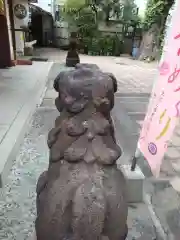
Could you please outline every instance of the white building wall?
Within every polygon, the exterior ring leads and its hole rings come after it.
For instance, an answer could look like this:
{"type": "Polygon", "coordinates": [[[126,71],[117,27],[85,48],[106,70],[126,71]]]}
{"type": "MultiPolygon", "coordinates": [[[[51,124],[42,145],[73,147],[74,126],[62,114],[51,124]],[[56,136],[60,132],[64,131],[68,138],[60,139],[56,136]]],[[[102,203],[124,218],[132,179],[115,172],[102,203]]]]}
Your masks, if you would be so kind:
{"type": "Polygon", "coordinates": [[[65,4],[66,0],[55,0],[56,4],[62,6],[65,4]]]}
{"type": "Polygon", "coordinates": [[[42,8],[44,10],[52,14],[53,18],[54,16],[54,14],[58,5],[63,6],[66,1],[67,0],[38,0],[38,3],[34,3],[32,4],[42,8]]]}
{"type": "Polygon", "coordinates": [[[33,5],[35,5],[50,13],[54,16],[54,0],[38,0],[38,3],[33,3],[33,5]]]}
{"type": "MultiPolygon", "coordinates": [[[[67,22],[61,19],[60,21],[55,22],[54,33],[55,42],[55,46],[59,47],[66,46],[69,44],[69,35],[70,35],[69,31],[69,27],[67,22]]],[[[55,2],[55,9],[59,8],[58,7],[58,5],[61,7],[63,7],[66,1],[67,0],[54,0],[55,2]]]]}
{"type": "MultiPolygon", "coordinates": [[[[65,22],[61,20],[60,22],[56,22],[54,28],[55,45],[58,47],[66,45],[68,45],[69,41],[69,35],[68,26],[67,22],[65,22]]],[[[61,7],[65,4],[66,0],[38,0],[38,3],[34,3],[32,4],[40,7],[44,10],[51,13],[53,17],[55,16],[55,12],[57,9],[59,4],[61,7]]]]}

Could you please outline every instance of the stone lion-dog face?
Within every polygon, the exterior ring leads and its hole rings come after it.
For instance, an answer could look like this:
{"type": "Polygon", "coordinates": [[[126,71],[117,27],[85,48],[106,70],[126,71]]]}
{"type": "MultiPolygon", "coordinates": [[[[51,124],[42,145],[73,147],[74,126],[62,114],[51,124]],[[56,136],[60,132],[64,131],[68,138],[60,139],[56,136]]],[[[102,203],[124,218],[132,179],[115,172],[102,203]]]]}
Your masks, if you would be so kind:
{"type": "Polygon", "coordinates": [[[114,105],[114,94],[117,90],[117,81],[114,75],[110,73],[104,73],[99,69],[97,65],[93,64],[77,64],[75,70],[61,72],[56,78],[54,82],[54,87],[56,91],[57,91],[59,95],[55,102],[57,109],[61,112],[64,106],[70,112],[75,113],[81,111],[86,105],[90,101],[96,99],[103,99],[103,102],[106,98],[106,105],[110,104],[109,105],[110,109],[107,109],[107,111],[111,110],[114,105]]]}

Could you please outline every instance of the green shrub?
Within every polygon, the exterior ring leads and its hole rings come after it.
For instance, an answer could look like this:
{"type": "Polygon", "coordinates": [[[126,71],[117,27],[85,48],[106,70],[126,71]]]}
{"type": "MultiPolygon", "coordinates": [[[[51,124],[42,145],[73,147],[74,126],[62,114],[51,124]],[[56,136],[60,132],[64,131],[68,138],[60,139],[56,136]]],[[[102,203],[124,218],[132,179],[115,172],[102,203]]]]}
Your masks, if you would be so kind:
{"type": "Polygon", "coordinates": [[[91,40],[89,37],[89,41],[88,44],[86,43],[85,42],[87,42],[87,39],[84,39],[84,45],[85,46],[88,48],[88,54],[93,55],[113,56],[119,56],[121,52],[122,44],[122,43],[117,36],[105,35],[107,36],[100,35],[99,36],[91,38],[91,40]]]}

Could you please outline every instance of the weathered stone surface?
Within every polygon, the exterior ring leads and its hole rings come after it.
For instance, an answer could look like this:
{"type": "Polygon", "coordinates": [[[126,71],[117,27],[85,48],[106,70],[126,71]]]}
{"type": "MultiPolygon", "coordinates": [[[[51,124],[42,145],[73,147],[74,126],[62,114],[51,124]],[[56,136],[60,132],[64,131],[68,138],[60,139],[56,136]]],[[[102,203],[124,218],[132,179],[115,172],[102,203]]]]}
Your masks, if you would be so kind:
{"type": "Polygon", "coordinates": [[[122,165],[120,168],[127,180],[128,198],[128,202],[131,203],[138,203],[143,202],[143,185],[145,177],[144,176],[141,170],[137,165],[136,168],[134,171],[131,171],[131,165],[129,164],[125,164],[127,165],[122,165]]]}
{"type": "Polygon", "coordinates": [[[170,183],[175,190],[179,193],[180,193],[180,177],[177,177],[173,178],[170,182],[170,183]]]}
{"type": "Polygon", "coordinates": [[[112,120],[111,122],[110,111],[113,107],[114,103],[114,84],[112,78],[106,73],[86,67],[82,67],[68,72],[63,72],[59,74],[55,81],[54,86],[59,95],[56,101],[56,106],[61,115],[55,120],[55,127],[49,132],[48,141],[48,145],[50,149],[49,167],[47,172],[42,173],[38,181],[37,188],[37,209],[36,230],[37,240],[61,240],[66,239],[81,240],[101,239],[102,235],[109,237],[109,240],[125,240],[127,236],[127,204],[126,181],[121,171],[117,169],[116,162],[121,154],[121,150],[115,141],[112,120]]]}
{"type": "Polygon", "coordinates": [[[158,182],[153,184],[154,189],[152,193],[151,200],[154,211],[156,215],[159,219],[164,230],[167,236],[167,239],[180,239],[180,231],[179,233],[180,225],[180,200],[179,196],[176,191],[172,188],[170,184],[166,181],[167,182],[158,182]]]}

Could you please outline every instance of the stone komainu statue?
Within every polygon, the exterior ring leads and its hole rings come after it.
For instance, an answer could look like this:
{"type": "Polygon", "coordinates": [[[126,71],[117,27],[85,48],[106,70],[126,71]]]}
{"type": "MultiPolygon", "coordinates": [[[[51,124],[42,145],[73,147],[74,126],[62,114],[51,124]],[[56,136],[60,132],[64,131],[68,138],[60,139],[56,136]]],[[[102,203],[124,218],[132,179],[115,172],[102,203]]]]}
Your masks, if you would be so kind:
{"type": "Polygon", "coordinates": [[[70,38],[69,48],[68,51],[66,58],[66,66],[69,67],[76,67],[74,66],[80,62],[80,61],[78,53],[78,45],[77,34],[76,32],[72,32],[70,38]]]}
{"type": "Polygon", "coordinates": [[[59,95],[55,102],[57,108],[61,113],[55,122],[55,127],[49,132],[48,141],[50,152],[49,166],[48,170],[41,175],[37,184],[37,217],[35,225],[36,229],[37,240],[101,240],[102,236],[106,236],[111,240],[125,240],[127,235],[127,214],[126,183],[123,174],[116,168],[116,162],[121,154],[121,150],[115,141],[112,121],[109,116],[114,103],[114,88],[113,79],[106,73],[101,72],[99,69],[95,69],[82,66],[70,71],[60,73],[54,82],[54,86],[59,95]]]}

